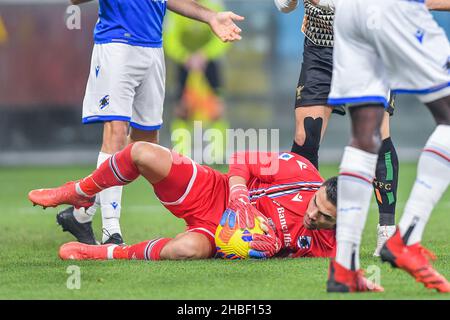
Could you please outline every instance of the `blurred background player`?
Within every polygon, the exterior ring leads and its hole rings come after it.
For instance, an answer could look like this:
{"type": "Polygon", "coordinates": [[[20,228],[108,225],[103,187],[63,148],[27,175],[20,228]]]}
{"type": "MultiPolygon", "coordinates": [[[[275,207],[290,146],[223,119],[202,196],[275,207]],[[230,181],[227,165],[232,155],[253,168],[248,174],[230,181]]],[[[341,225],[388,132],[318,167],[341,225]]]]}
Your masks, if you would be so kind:
{"type": "Polygon", "coordinates": [[[253,235],[249,255],[254,258],[287,257],[334,257],[337,183],[336,177],[324,181],[315,167],[303,157],[292,153],[238,152],[231,156],[228,175],[204,165],[197,164],[189,158],[155,144],[138,141],[112,156],[112,160],[104,163],[90,175],[77,183],[70,182],[58,188],[33,190],[29,195],[31,202],[44,206],[54,206],[65,203],[81,206],[89,206],[93,196],[102,190],[119,185],[126,185],[142,175],[152,186],[156,196],[167,209],[177,217],[185,220],[187,231],[174,238],[159,238],[121,249],[110,247],[71,243],[61,248],[61,257],[66,259],[72,256],[80,259],[107,258],[106,252],[119,253],[115,258],[131,259],[134,252],[136,259],[156,260],[163,259],[190,259],[211,258],[216,252],[214,235],[219,224],[228,224],[231,229],[246,226],[254,227],[256,219],[262,218],[266,235],[253,235]]]}
{"type": "MultiPolygon", "coordinates": [[[[295,116],[296,120],[295,137],[292,147],[292,151],[305,157],[318,168],[319,162],[318,151],[332,113],[344,115],[346,111],[340,106],[328,106],[328,96],[330,91],[333,66],[333,44],[334,40],[333,29],[334,11],[316,7],[310,1],[304,0],[304,7],[305,12],[302,29],[305,36],[303,58],[300,77],[298,83],[295,104],[295,116]]],[[[377,230],[377,244],[373,255],[378,257],[382,246],[388,238],[395,233],[395,213],[397,194],[398,171],[399,163],[396,151],[390,136],[389,123],[389,114],[393,114],[393,105],[393,98],[384,118],[382,128],[382,145],[376,171],[376,178],[373,183],[375,195],[379,210],[379,222],[377,230]]],[[[276,6],[282,13],[289,13],[296,9],[298,5],[299,0],[273,0],[276,6]]]]}
{"type": "Polygon", "coordinates": [[[435,130],[429,138],[419,158],[416,180],[407,202],[396,233],[386,242],[380,253],[382,261],[388,262],[394,267],[401,268],[428,288],[444,293],[450,292],[450,283],[431,266],[429,259],[436,258],[421,245],[422,236],[432,211],[450,183],[450,44],[443,30],[436,22],[427,7],[450,10],[450,1],[435,0],[421,1],[375,0],[358,0],[346,1],[314,0],[316,5],[335,6],[336,10],[334,29],[335,38],[333,80],[328,102],[333,105],[348,104],[352,123],[352,140],[346,148],[341,162],[338,184],[337,249],[335,260],[331,260],[327,285],[327,292],[352,292],[361,291],[358,284],[360,271],[359,254],[362,234],[370,204],[371,187],[375,174],[379,149],[381,145],[381,126],[384,116],[384,109],[388,104],[388,94],[391,89],[394,93],[416,95],[429,109],[436,123],[435,130]],[[373,21],[373,12],[379,13],[373,21]]]}
{"type": "MultiPolygon", "coordinates": [[[[175,13],[169,13],[167,17],[164,35],[164,47],[166,55],[176,63],[178,85],[176,97],[177,101],[174,110],[174,118],[171,125],[171,131],[174,132],[179,129],[183,129],[190,133],[188,138],[181,134],[176,136],[180,139],[174,143],[175,150],[186,155],[190,155],[192,151],[193,121],[201,121],[204,129],[212,128],[220,131],[224,137],[229,126],[224,117],[224,104],[221,93],[222,83],[222,68],[219,60],[225,55],[230,45],[222,42],[218,39],[207,25],[194,23],[189,19],[175,13]]],[[[213,163],[223,163],[224,157],[224,147],[220,140],[214,140],[210,157],[213,163]]],[[[199,0],[198,3],[215,11],[225,11],[221,0],[199,0]]]]}
{"type": "MultiPolygon", "coordinates": [[[[240,40],[240,30],[232,21],[244,19],[231,12],[214,12],[193,1],[179,0],[157,0],[151,1],[131,0],[127,1],[113,0],[99,0],[99,18],[94,31],[94,47],[92,56],[91,69],[84,100],[82,121],[86,124],[103,122],[103,142],[98,158],[97,167],[110,158],[112,154],[122,149],[130,142],[139,141],[158,142],[158,132],[162,125],[162,117],[165,92],[165,65],[162,44],[163,20],[167,9],[208,24],[211,29],[224,42],[240,40]]],[[[64,230],[72,233],[79,241],[94,244],[95,239],[91,224],[92,219],[98,206],[101,206],[103,230],[102,243],[123,243],[119,221],[121,209],[122,186],[106,190],[98,195],[96,203],[89,209],[75,209],[70,207],[57,215],[57,220],[64,230]]],[[[72,0],[73,5],[91,1],[89,0],[72,0]]]]}

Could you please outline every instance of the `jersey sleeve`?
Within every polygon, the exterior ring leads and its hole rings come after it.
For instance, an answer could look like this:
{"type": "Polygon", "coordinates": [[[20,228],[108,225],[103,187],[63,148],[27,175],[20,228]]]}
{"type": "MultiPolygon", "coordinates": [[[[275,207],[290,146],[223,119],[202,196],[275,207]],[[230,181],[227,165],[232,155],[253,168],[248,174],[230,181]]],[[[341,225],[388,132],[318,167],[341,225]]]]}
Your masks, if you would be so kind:
{"type": "Polygon", "coordinates": [[[251,152],[237,152],[231,155],[228,176],[238,176],[243,177],[247,182],[254,177],[264,183],[269,183],[293,180],[312,181],[318,182],[323,180],[315,167],[306,159],[298,155],[290,153],[251,152]]]}

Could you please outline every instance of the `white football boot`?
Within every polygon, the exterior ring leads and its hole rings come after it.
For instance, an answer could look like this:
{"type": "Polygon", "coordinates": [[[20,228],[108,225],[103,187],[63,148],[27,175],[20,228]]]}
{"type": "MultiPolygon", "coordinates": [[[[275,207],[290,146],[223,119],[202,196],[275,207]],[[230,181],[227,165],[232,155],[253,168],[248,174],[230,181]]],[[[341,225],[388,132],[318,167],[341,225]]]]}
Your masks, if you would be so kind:
{"type": "Polygon", "coordinates": [[[395,225],[389,226],[382,226],[378,225],[377,228],[377,245],[375,250],[373,254],[373,256],[378,257],[380,256],[380,251],[387,240],[394,234],[396,230],[396,226],[395,225]]]}

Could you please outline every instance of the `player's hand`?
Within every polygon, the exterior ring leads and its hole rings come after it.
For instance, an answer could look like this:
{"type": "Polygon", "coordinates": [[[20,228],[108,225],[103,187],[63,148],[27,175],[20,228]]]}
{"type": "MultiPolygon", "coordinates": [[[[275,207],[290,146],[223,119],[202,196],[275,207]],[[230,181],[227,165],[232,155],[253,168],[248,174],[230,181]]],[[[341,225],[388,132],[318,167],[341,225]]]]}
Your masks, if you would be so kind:
{"type": "Polygon", "coordinates": [[[262,234],[252,234],[252,239],[249,244],[250,249],[249,252],[249,257],[257,259],[265,259],[269,258],[273,256],[281,250],[282,244],[280,239],[276,235],[275,231],[268,221],[266,217],[258,217],[260,224],[261,229],[266,233],[262,234]]]}
{"type": "Polygon", "coordinates": [[[281,241],[277,237],[273,237],[269,235],[263,234],[252,234],[252,241],[250,241],[249,246],[250,246],[249,255],[250,258],[259,259],[266,259],[272,257],[281,250],[281,241]]]}
{"type": "Polygon", "coordinates": [[[255,219],[258,217],[263,217],[261,212],[258,211],[254,206],[249,203],[245,203],[238,200],[230,202],[221,219],[220,224],[222,226],[228,224],[232,229],[236,227],[242,229],[248,228],[251,229],[255,227],[255,219]]]}
{"type": "Polygon", "coordinates": [[[242,40],[240,34],[242,30],[233,22],[236,21],[241,21],[245,19],[245,18],[234,13],[229,11],[230,12],[219,12],[214,15],[209,22],[209,24],[212,30],[216,35],[220,39],[224,42],[232,42],[238,40],[242,40]]]}
{"type": "Polygon", "coordinates": [[[230,186],[230,191],[229,198],[228,209],[232,211],[234,215],[235,223],[237,223],[238,227],[242,229],[247,228],[251,229],[255,227],[255,221],[258,217],[265,218],[251,203],[249,198],[249,194],[246,185],[242,184],[235,184],[230,186]]]}

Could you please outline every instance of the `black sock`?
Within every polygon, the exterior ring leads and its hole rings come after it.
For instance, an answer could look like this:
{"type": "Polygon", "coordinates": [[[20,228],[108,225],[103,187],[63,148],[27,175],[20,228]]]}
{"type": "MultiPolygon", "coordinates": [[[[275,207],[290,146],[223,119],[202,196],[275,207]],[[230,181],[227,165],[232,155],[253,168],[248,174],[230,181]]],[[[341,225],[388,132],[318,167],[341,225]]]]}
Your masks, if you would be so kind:
{"type": "Polygon", "coordinates": [[[292,147],[291,152],[295,153],[301,156],[302,156],[311,162],[317,169],[319,168],[318,163],[318,153],[319,147],[311,146],[302,146],[298,145],[294,140],[292,147]]]}
{"type": "Polygon", "coordinates": [[[379,154],[376,171],[376,178],[374,182],[375,195],[379,209],[379,223],[381,226],[386,225],[395,225],[395,214],[397,195],[398,178],[399,164],[396,150],[392,142],[391,138],[388,138],[383,141],[379,154]]]}
{"type": "Polygon", "coordinates": [[[292,152],[304,157],[308,160],[319,170],[318,159],[318,154],[321,138],[323,123],[323,119],[320,117],[314,119],[311,117],[305,117],[304,122],[305,140],[302,146],[298,145],[294,139],[293,145],[291,151],[292,152]]]}

